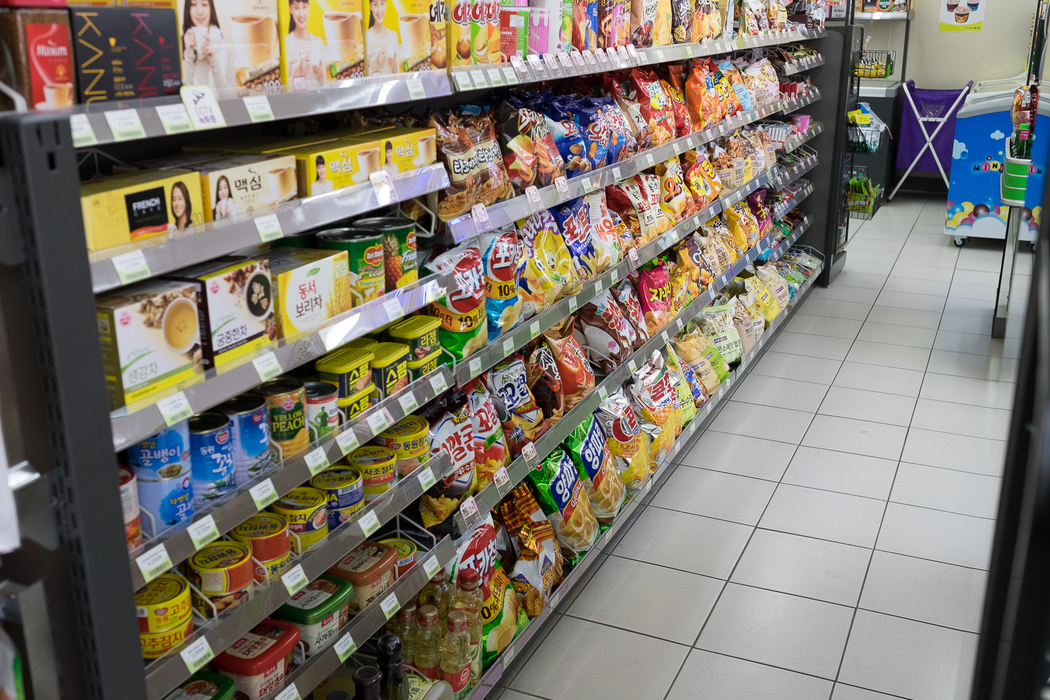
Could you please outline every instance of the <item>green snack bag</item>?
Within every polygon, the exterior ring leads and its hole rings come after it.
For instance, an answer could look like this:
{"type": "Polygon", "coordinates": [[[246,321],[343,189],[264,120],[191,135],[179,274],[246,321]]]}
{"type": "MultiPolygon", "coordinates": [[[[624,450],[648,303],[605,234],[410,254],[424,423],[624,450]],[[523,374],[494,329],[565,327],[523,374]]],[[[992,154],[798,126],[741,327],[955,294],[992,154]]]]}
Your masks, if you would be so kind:
{"type": "Polygon", "coordinates": [[[558,540],[566,554],[566,558],[573,563],[579,561],[595,542],[599,533],[598,524],[589,501],[585,496],[582,483],[572,460],[565,450],[558,447],[543,461],[540,469],[530,472],[529,477],[536,489],[538,503],[551,522],[558,540]]]}
{"type": "Polygon", "coordinates": [[[576,468],[585,493],[595,515],[600,524],[611,523],[622,507],[626,496],[626,489],[622,479],[614,464],[612,455],[608,446],[608,437],[600,421],[592,415],[572,431],[565,441],[565,445],[576,468]]]}

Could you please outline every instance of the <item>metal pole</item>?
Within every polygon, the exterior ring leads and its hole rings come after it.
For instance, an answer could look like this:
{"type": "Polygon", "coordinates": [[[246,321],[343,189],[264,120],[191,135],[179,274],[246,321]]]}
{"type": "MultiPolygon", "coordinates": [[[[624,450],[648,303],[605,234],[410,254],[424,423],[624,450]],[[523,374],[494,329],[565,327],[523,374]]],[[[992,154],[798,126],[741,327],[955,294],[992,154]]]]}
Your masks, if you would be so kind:
{"type": "Polygon", "coordinates": [[[1001,339],[1005,337],[1008,318],[1010,294],[1021,221],[1021,207],[1010,206],[1008,215],[1005,244],[1004,248],[991,334],[993,338],[1001,339]]]}

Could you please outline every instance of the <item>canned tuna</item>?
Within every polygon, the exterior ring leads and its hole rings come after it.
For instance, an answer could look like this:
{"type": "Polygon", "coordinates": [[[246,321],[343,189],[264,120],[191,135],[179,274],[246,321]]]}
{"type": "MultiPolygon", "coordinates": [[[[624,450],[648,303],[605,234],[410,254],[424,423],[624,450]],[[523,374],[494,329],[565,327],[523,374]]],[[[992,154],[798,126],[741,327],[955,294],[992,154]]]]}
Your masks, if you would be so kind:
{"type": "Polygon", "coordinates": [[[208,412],[192,417],[189,421],[194,503],[197,508],[231,491],[236,485],[236,475],[234,465],[233,444],[230,427],[230,421],[225,415],[215,412],[208,412]]]}
{"type": "Polygon", "coordinates": [[[245,484],[271,467],[270,434],[265,398],[257,394],[247,393],[229,400],[218,406],[215,411],[226,414],[229,419],[233,441],[233,455],[237,484],[245,484]]]}

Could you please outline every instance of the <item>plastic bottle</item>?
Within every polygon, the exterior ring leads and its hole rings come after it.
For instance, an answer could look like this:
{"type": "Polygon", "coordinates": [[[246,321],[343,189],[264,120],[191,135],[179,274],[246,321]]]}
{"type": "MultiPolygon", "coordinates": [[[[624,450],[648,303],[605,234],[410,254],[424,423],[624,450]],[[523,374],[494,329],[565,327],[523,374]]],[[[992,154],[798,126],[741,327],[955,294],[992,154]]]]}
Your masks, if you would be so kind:
{"type": "Polygon", "coordinates": [[[450,611],[448,618],[447,626],[448,630],[441,642],[441,678],[451,685],[456,700],[460,700],[468,695],[470,691],[471,657],[470,639],[467,630],[467,617],[462,611],[450,611]]]}
{"type": "Polygon", "coordinates": [[[413,673],[409,673],[407,677],[409,688],[409,696],[410,700],[456,700],[450,685],[444,681],[427,679],[413,673]]]}
{"type": "Polygon", "coordinates": [[[392,634],[384,634],[377,640],[377,660],[382,676],[380,684],[380,697],[384,700],[408,700],[408,686],[402,666],[402,642],[398,637],[392,634]]]}
{"type": "Polygon", "coordinates": [[[355,690],[354,700],[380,700],[380,683],[382,675],[379,669],[370,666],[366,666],[356,670],[353,675],[355,690]]]}
{"type": "Polygon", "coordinates": [[[386,631],[395,635],[401,640],[401,651],[403,663],[407,665],[413,665],[413,652],[418,631],[417,613],[418,609],[414,602],[410,602],[398,610],[396,617],[386,624],[386,631]]]}
{"type": "Polygon", "coordinates": [[[448,612],[451,608],[453,594],[444,567],[423,587],[419,594],[419,606],[432,605],[438,610],[438,628],[443,635],[446,628],[448,612]]]}
{"type": "Polygon", "coordinates": [[[452,608],[465,614],[467,621],[467,630],[471,645],[471,688],[475,687],[479,682],[482,670],[482,664],[481,643],[483,626],[480,613],[483,605],[483,596],[480,586],[481,580],[480,575],[475,569],[464,569],[460,571],[457,580],[457,588],[452,608]]]}
{"type": "Polygon", "coordinates": [[[414,667],[424,676],[431,679],[440,679],[440,653],[441,631],[438,627],[438,609],[432,605],[422,605],[419,610],[419,619],[420,629],[416,641],[414,653],[414,667]]]}

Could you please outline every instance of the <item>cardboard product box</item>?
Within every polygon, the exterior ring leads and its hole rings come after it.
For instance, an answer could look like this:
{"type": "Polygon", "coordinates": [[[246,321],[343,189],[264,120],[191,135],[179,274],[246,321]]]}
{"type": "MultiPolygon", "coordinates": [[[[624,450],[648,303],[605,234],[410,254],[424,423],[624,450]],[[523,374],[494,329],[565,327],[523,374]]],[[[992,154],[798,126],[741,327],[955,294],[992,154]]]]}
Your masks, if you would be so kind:
{"type": "Polygon", "coordinates": [[[192,379],[204,371],[202,350],[200,341],[197,291],[194,284],[182,281],[154,280],[97,296],[96,315],[102,349],[111,409],[134,404],[155,396],[164,390],[192,379]]]}
{"type": "Polygon", "coordinates": [[[271,152],[295,155],[299,197],[306,197],[369,182],[370,173],[380,169],[382,162],[378,141],[374,138],[351,138],[333,139],[271,152]]]}
{"type": "Polygon", "coordinates": [[[204,223],[204,217],[199,175],[194,171],[173,169],[161,171],[150,170],[113,176],[81,185],[81,205],[88,250],[93,252],[126,244],[149,237],[166,235],[170,231],[204,223]]]}
{"type": "Polygon", "coordinates": [[[450,10],[449,3],[444,0],[430,0],[430,49],[431,69],[446,71],[448,64],[448,49],[447,30],[450,17],[450,10]]]}
{"type": "Polygon", "coordinates": [[[191,283],[195,286],[199,311],[199,329],[205,369],[223,365],[269,345],[276,339],[276,323],[274,317],[274,294],[268,259],[237,256],[226,256],[183,270],[168,278],[191,283]]]}
{"type": "Polygon", "coordinates": [[[279,12],[283,84],[292,86],[294,91],[318,89],[328,82],[363,76],[365,72],[365,12],[362,5],[363,0],[279,0],[279,12]]]}
{"type": "Polygon", "coordinates": [[[178,41],[174,11],[166,9],[142,7],[75,7],[71,9],[79,102],[88,103],[98,101],[125,100],[177,94],[182,84],[178,41]]]}
{"type": "MultiPolygon", "coordinates": [[[[278,11],[279,0],[214,0],[205,4],[188,2],[178,3],[178,29],[182,47],[181,56],[184,83],[192,85],[208,85],[219,91],[233,89],[240,92],[267,93],[278,91],[281,84],[281,48],[278,33],[279,20],[278,11]]],[[[127,0],[131,2],[160,3],[166,0],[127,0]]]]}
{"type": "MultiPolygon", "coordinates": [[[[52,110],[70,107],[74,104],[74,64],[68,12],[64,10],[30,8],[0,9],[0,41],[4,44],[7,60],[0,62],[0,79],[23,95],[30,109],[52,110]]],[[[10,110],[15,107],[9,98],[0,94],[0,109],[10,110]]]]}
{"type": "Polygon", "coordinates": [[[406,73],[431,70],[431,28],[430,24],[431,0],[387,0],[383,2],[378,1],[363,4],[365,21],[366,75],[373,75],[406,73]]]}
{"type": "Polygon", "coordinates": [[[415,170],[426,165],[434,163],[436,159],[436,129],[424,128],[395,127],[378,131],[368,135],[377,139],[381,158],[382,168],[394,175],[415,170]]]}
{"type": "Polygon", "coordinates": [[[326,321],[350,309],[351,303],[348,258],[346,251],[290,248],[281,247],[257,256],[256,260],[268,259],[275,292],[274,311],[278,338],[292,338],[314,331],[326,321]]]}

